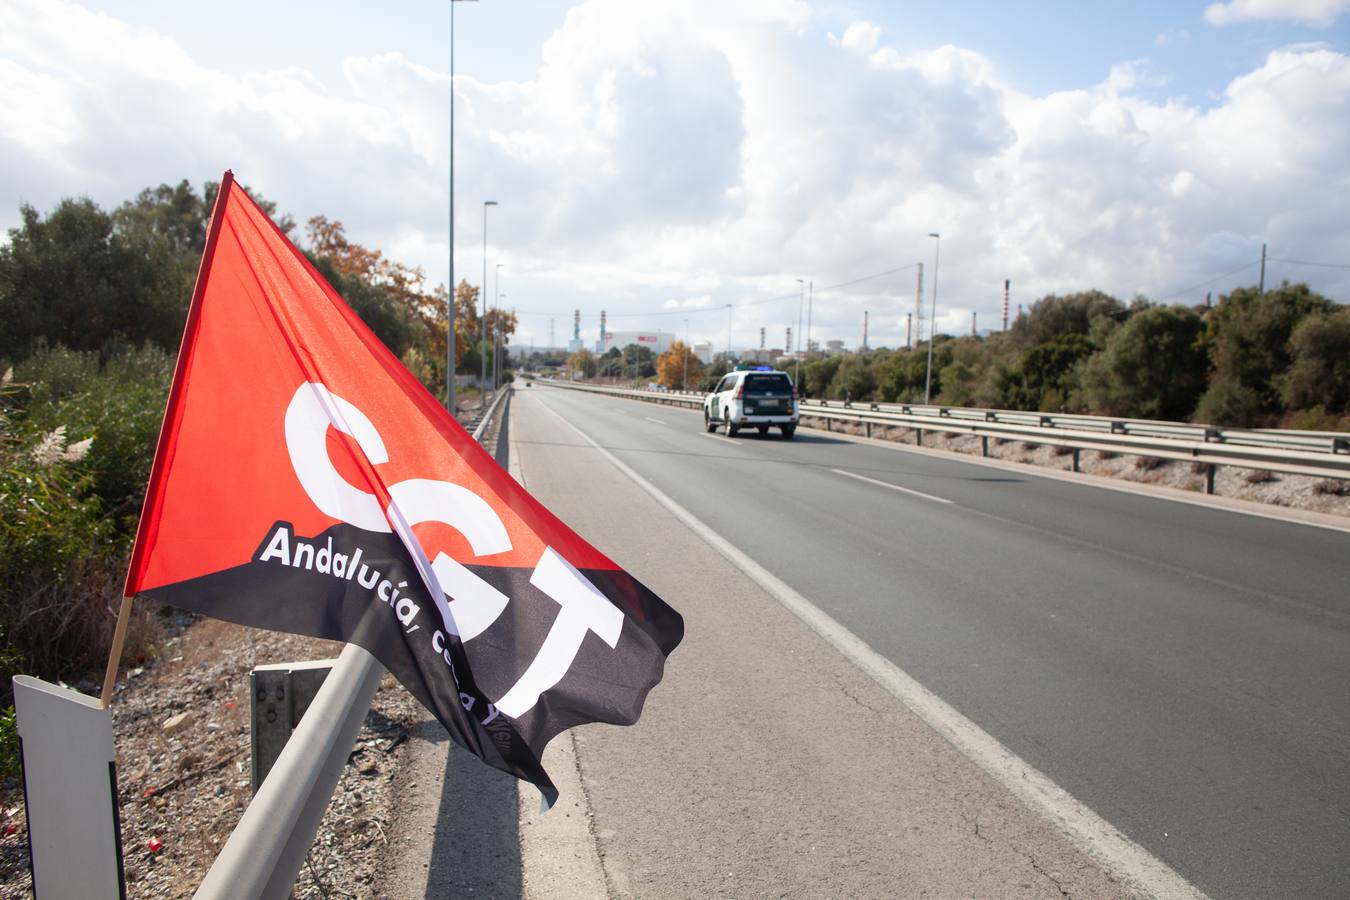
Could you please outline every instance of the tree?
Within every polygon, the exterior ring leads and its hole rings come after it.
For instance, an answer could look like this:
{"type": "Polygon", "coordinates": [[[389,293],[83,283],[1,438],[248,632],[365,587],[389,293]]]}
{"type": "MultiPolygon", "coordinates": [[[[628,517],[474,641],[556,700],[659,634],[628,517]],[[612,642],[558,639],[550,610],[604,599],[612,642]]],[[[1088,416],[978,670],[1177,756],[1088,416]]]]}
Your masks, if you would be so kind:
{"type": "Polygon", "coordinates": [[[1010,330],[1012,340],[1025,348],[1050,342],[1060,336],[1070,334],[1090,335],[1103,327],[1101,323],[1124,320],[1129,312],[1126,306],[1117,299],[1096,289],[1062,296],[1049,295],[1033,303],[1027,314],[1015,320],[1010,330]]]}
{"type": "Polygon", "coordinates": [[[1350,411],[1350,308],[1344,307],[1329,313],[1319,313],[1308,316],[1293,331],[1288,346],[1292,364],[1286,373],[1278,378],[1281,398],[1287,410],[1296,411],[1321,407],[1323,411],[1335,414],[1350,411]]]}
{"type": "Polygon", "coordinates": [[[1006,402],[1011,409],[1061,411],[1069,402],[1075,368],[1080,362],[1093,354],[1097,348],[1087,336],[1072,331],[1023,352],[1015,372],[1011,372],[1006,390],[1006,402]]]}
{"type": "Polygon", "coordinates": [[[578,373],[585,378],[591,378],[595,376],[597,369],[597,362],[595,356],[588,350],[582,349],[571,354],[566,361],[569,372],[578,373]]]}
{"type": "Polygon", "coordinates": [[[1299,322],[1311,315],[1330,312],[1334,307],[1332,303],[1303,284],[1285,285],[1262,294],[1253,288],[1240,288],[1221,298],[1208,317],[1205,338],[1213,371],[1209,389],[1202,400],[1197,415],[1203,421],[1221,425],[1252,426],[1273,420],[1281,405],[1279,379],[1291,365],[1290,340],[1299,322]]]}
{"type": "Polygon", "coordinates": [[[1083,399],[1091,411],[1098,414],[1169,420],[1185,419],[1191,414],[1205,386],[1206,360],[1200,340],[1205,325],[1196,312],[1185,306],[1157,306],[1138,312],[1111,335],[1102,351],[1088,359],[1081,367],[1080,380],[1083,399]]]}
{"type": "Polygon", "coordinates": [[[9,232],[9,243],[0,249],[0,354],[14,360],[25,358],[39,343],[60,344],[76,349],[98,349],[113,338],[138,343],[148,340],[173,348],[181,334],[190,289],[165,239],[148,230],[119,231],[111,216],[88,199],[64,200],[45,219],[30,205],[21,206],[22,226],[9,232]]]}
{"type": "Polygon", "coordinates": [[[657,379],[660,384],[672,389],[688,389],[688,384],[698,384],[702,371],[702,364],[691,348],[682,341],[677,340],[663,353],[657,358],[657,379]]]}

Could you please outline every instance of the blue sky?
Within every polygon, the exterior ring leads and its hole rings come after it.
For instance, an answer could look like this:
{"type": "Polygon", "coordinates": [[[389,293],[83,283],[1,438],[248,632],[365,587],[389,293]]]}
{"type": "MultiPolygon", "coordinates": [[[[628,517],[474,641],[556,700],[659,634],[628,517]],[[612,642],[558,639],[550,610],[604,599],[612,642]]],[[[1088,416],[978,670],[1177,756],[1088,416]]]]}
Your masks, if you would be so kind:
{"type": "MultiPolygon", "coordinates": [[[[725,303],[735,303],[733,344],[753,343],[762,325],[775,338],[796,315],[796,277],[827,287],[932,258],[930,231],[943,232],[939,328],[954,332],[996,321],[1003,277],[1014,280],[1014,303],[1089,287],[1185,302],[1253,280],[1261,242],[1270,242],[1272,257],[1350,264],[1346,160],[1350,155],[1350,3],[1345,0],[1234,0],[1230,3],[936,4],[786,0],[690,1],[676,7],[614,1],[483,0],[458,4],[457,276],[477,281],[483,265],[481,199],[494,198],[487,256],[531,340],[541,340],[579,307],[590,333],[602,308],[617,327],[654,327],[690,317],[693,335],[725,341],[725,303]]],[[[297,4],[236,2],[223,15],[177,1],[0,0],[9,27],[0,36],[0,90],[12,100],[0,113],[0,227],[14,226],[20,201],[48,209],[63,196],[88,195],[110,208],[153,182],[216,178],[225,166],[301,220],[318,213],[343,220],[354,237],[445,280],[447,3],[431,2],[297,4]]],[[[911,270],[818,294],[812,337],[857,343],[863,309],[872,312],[872,344],[903,341],[904,312],[914,308],[911,270]]],[[[1306,279],[1338,300],[1350,299],[1350,270],[1270,263],[1268,279],[1306,279]]]]}

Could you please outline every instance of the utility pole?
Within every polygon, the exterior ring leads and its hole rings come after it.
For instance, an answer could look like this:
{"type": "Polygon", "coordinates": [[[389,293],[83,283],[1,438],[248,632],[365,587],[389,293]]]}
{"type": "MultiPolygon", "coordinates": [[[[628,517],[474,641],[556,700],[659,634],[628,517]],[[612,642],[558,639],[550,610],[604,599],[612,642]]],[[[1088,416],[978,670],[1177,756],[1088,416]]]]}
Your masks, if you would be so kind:
{"type": "Polygon", "coordinates": [[[813,279],[808,281],[807,325],[806,336],[806,344],[805,348],[807,353],[812,352],[811,326],[813,297],[813,279]]]}
{"type": "Polygon", "coordinates": [[[906,326],[906,350],[912,350],[912,327],[913,313],[907,313],[906,326]]]}
{"type": "Polygon", "coordinates": [[[1261,252],[1259,285],[1258,294],[1264,294],[1265,271],[1266,263],[1267,246],[1263,241],[1261,252]]]}
{"type": "Polygon", "coordinates": [[[867,310],[864,311],[862,346],[862,350],[865,354],[868,349],[868,318],[869,314],[867,310]]]}
{"type": "Polygon", "coordinates": [[[976,321],[977,313],[978,312],[972,311],[972,336],[978,336],[976,321]]]}
{"type": "Polygon", "coordinates": [[[915,345],[923,339],[923,297],[924,289],[923,284],[924,264],[920,261],[917,265],[917,277],[914,322],[915,327],[914,340],[915,345]]]}

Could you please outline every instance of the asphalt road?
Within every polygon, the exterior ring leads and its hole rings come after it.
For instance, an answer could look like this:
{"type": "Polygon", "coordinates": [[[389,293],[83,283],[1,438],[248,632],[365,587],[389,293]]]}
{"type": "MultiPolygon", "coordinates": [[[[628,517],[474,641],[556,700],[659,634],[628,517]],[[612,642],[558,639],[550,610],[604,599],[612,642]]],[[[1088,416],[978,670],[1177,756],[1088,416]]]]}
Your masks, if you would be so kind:
{"type": "Polygon", "coordinates": [[[777,437],[706,435],[694,412],[539,387],[529,391],[712,528],[1199,888],[1216,897],[1330,897],[1350,894],[1350,578],[1350,534],[843,440],[804,430],[791,442],[777,437]]]}

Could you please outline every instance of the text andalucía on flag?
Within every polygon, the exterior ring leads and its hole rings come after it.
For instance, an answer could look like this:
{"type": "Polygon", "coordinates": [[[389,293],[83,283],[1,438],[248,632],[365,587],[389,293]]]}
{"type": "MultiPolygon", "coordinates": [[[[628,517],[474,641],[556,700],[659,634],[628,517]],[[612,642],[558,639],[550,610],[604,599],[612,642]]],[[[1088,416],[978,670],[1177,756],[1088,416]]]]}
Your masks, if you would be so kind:
{"type": "Polygon", "coordinates": [[[490,764],[537,785],[550,805],[558,794],[539,762],[545,744],[568,727],[587,722],[633,723],[684,631],[681,616],[540,505],[473,440],[379,341],[227,172],[221,187],[190,308],[125,590],[240,624],[356,643],[371,652],[443,723],[454,740],[490,764]]]}

